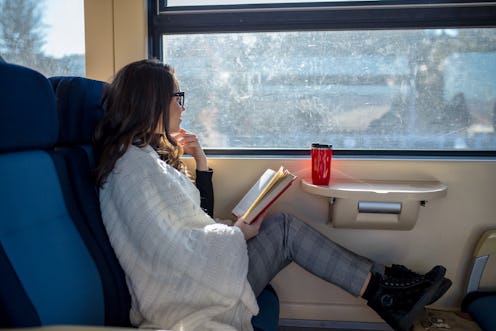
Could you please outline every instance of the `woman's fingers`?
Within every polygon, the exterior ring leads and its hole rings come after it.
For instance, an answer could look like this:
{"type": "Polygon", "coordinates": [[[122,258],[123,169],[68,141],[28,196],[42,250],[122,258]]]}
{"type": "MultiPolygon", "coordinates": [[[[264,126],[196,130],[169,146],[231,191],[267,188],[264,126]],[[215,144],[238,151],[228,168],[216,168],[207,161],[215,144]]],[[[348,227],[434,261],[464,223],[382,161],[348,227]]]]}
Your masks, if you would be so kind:
{"type": "Polygon", "coordinates": [[[206,156],[200,143],[197,136],[193,133],[182,128],[177,132],[170,134],[175,139],[177,143],[181,145],[185,153],[190,155],[194,158],[196,162],[197,170],[204,171],[208,170],[208,168],[206,156]]]}

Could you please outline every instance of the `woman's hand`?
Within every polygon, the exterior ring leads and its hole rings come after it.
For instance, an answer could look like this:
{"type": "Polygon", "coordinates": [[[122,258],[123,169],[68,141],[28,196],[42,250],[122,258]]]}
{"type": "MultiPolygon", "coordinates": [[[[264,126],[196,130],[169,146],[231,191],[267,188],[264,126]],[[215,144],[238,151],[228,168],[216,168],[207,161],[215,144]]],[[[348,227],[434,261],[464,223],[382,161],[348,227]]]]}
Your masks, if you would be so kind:
{"type": "Polygon", "coordinates": [[[182,146],[185,153],[191,155],[195,159],[196,165],[196,169],[200,171],[208,171],[207,159],[202,147],[201,146],[196,135],[188,131],[181,128],[178,132],[171,133],[171,135],[176,141],[176,142],[182,146]]]}
{"type": "Polygon", "coordinates": [[[246,223],[242,217],[241,217],[235,222],[234,226],[237,226],[243,233],[246,241],[258,235],[260,227],[265,217],[265,213],[264,213],[261,215],[251,223],[250,224],[246,223]]]}

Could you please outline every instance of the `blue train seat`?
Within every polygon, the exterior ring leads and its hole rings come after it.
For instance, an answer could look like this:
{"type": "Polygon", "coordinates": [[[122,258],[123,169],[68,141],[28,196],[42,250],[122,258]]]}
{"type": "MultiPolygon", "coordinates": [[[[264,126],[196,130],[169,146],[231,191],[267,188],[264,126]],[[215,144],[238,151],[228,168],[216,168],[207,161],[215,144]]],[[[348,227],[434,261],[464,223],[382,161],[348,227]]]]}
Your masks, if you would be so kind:
{"type": "Polygon", "coordinates": [[[61,324],[107,325],[111,321],[106,307],[112,304],[105,290],[105,276],[106,262],[103,258],[99,246],[80,213],[67,176],[67,169],[64,159],[53,151],[58,137],[59,126],[55,96],[51,85],[45,77],[33,70],[10,64],[0,63],[0,174],[1,178],[0,193],[0,300],[0,327],[16,327],[61,324]]]}
{"type": "Polygon", "coordinates": [[[99,258],[103,259],[102,268],[105,295],[108,297],[106,311],[109,317],[106,325],[121,326],[131,326],[129,319],[130,296],[126,284],[124,273],[111,246],[101,219],[97,190],[93,184],[91,173],[94,163],[93,151],[91,145],[94,128],[104,113],[100,100],[105,86],[104,82],[78,77],[51,77],[49,79],[55,93],[57,104],[57,112],[59,120],[59,131],[55,152],[64,159],[67,169],[67,176],[76,201],[77,207],[85,223],[95,240],[100,253],[99,258]]]}
{"type": "MultiPolygon", "coordinates": [[[[55,325],[129,326],[129,295],[123,274],[101,223],[97,192],[91,181],[90,170],[93,164],[91,141],[94,127],[103,114],[99,102],[105,83],[78,77],[53,77],[49,80],[33,70],[12,64],[0,63],[0,271],[0,326],[9,328],[55,325]]],[[[277,296],[270,286],[258,297],[261,313],[252,320],[256,330],[277,330],[279,307],[277,296]]]]}
{"type": "Polygon", "coordinates": [[[496,252],[496,230],[487,230],[482,235],[477,244],[473,254],[472,266],[469,273],[466,295],[462,303],[462,311],[467,312],[477,323],[483,331],[496,331],[496,291],[488,291],[480,288],[480,283],[483,276],[486,265],[489,260],[490,256],[495,256],[496,252]]]}

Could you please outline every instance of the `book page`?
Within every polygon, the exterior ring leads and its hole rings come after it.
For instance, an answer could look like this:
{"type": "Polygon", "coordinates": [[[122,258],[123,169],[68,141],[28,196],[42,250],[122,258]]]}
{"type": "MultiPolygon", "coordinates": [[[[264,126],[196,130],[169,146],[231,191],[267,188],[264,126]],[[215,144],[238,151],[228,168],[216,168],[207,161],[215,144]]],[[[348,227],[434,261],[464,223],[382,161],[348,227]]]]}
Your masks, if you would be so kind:
{"type": "Polygon", "coordinates": [[[246,219],[248,215],[269,191],[281,178],[285,176],[285,172],[283,167],[281,166],[277,172],[275,173],[270,181],[263,189],[249,207],[242,216],[246,219]]]}
{"type": "Polygon", "coordinates": [[[289,186],[297,177],[289,172],[285,171],[285,176],[279,179],[277,182],[251,210],[250,208],[250,212],[243,215],[247,223],[251,223],[258,215],[269,207],[289,186]]]}
{"type": "Polygon", "coordinates": [[[239,202],[234,208],[232,212],[235,216],[240,217],[246,212],[257,198],[261,192],[263,192],[265,188],[271,181],[276,173],[273,169],[267,169],[264,173],[239,202]]]}

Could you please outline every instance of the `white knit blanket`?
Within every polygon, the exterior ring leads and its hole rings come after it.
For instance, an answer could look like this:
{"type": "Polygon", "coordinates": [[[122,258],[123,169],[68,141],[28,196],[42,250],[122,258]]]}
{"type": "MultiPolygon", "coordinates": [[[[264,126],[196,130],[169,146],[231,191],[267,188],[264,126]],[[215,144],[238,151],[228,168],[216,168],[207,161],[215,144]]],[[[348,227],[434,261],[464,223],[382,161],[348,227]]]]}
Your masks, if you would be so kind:
{"type": "Polygon", "coordinates": [[[252,330],[251,317],[259,312],[255,297],[247,280],[248,257],[246,243],[239,228],[216,223],[201,209],[199,192],[186,176],[159,159],[158,155],[150,146],[140,149],[132,145],[117,162],[106,183],[100,191],[100,200],[103,220],[112,245],[125,273],[132,300],[130,315],[131,321],[135,326],[186,331],[209,330],[252,330]]]}

